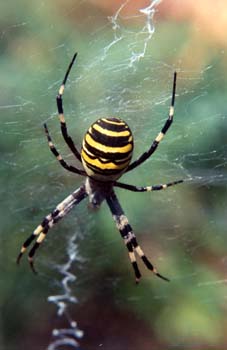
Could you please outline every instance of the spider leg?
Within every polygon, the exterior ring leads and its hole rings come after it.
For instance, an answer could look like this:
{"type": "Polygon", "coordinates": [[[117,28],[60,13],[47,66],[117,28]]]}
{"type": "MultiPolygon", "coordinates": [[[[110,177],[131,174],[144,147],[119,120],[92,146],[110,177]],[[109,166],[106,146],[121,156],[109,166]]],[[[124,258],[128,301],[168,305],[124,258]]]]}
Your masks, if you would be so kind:
{"type": "Polygon", "coordinates": [[[20,260],[30,244],[37,237],[38,237],[35,243],[29,253],[29,260],[31,268],[35,272],[33,261],[34,255],[37,249],[45,238],[48,231],[55,224],[62,218],[76,205],[87,196],[84,186],[82,186],[75,191],[58,204],[54,210],[44,218],[42,222],[34,231],[28,238],[24,243],[19,254],[17,258],[17,262],[19,265],[20,260]]]}
{"type": "Polygon", "coordinates": [[[59,89],[59,92],[56,98],[58,113],[59,118],[61,127],[61,131],[64,139],[68,146],[72,152],[81,163],[81,157],[80,153],[77,149],[72,139],[68,134],[67,128],[64,115],[63,105],[63,101],[62,97],[67,79],[75,60],[77,56],[77,53],[75,53],[69,65],[62,83],[59,89]]]}
{"type": "Polygon", "coordinates": [[[136,260],[135,251],[139,256],[147,268],[152,271],[155,275],[164,280],[169,281],[167,278],[158,273],[157,269],[150,262],[137,242],[136,237],[128,221],[127,217],[126,217],[114,192],[110,196],[106,198],[106,200],[110,209],[117,227],[121,235],[124,240],[126,245],[129,252],[129,257],[131,261],[134,271],[136,279],[136,283],[138,283],[141,276],[136,260]]]}
{"type": "Polygon", "coordinates": [[[40,245],[44,240],[50,228],[51,228],[72,209],[74,205],[73,201],[72,204],[67,206],[54,217],[52,218],[54,219],[50,220],[42,230],[39,235],[36,241],[30,251],[29,250],[28,258],[30,265],[31,268],[34,273],[37,273],[34,267],[34,263],[33,258],[37,249],[41,246],[40,245]]]}
{"type": "Polygon", "coordinates": [[[86,175],[86,172],[82,170],[78,169],[75,167],[67,164],[60,154],[59,153],[53,143],[51,138],[46,124],[44,124],[44,127],[48,142],[49,147],[51,151],[57,159],[61,165],[63,167],[67,170],[74,173],[81,175],[86,175]]]}
{"type": "Polygon", "coordinates": [[[182,183],[184,180],[180,179],[182,180],[178,180],[170,182],[165,184],[153,185],[144,187],[140,187],[123,183],[119,182],[115,182],[114,185],[116,187],[122,188],[128,190],[136,192],[145,192],[161,190],[168,188],[166,187],[174,186],[174,185],[182,183]]]}
{"type": "Polygon", "coordinates": [[[163,139],[166,133],[171,125],[173,121],[174,111],[175,96],[176,90],[176,82],[177,74],[178,73],[174,72],[173,84],[172,93],[172,97],[171,102],[168,119],[166,121],[162,129],[157,136],[151,145],[149,149],[149,150],[144,153],[136,160],[130,164],[126,171],[126,172],[130,171],[141,164],[145,161],[154,153],[162,139],[163,139]]]}

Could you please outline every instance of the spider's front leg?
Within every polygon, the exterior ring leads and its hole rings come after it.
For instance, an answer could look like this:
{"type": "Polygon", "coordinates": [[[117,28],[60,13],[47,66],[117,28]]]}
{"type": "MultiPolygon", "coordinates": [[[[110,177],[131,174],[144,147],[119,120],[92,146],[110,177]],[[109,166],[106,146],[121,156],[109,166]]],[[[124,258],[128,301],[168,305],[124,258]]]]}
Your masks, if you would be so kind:
{"type": "Polygon", "coordinates": [[[85,176],[86,174],[85,170],[79,169],[73,166],[68,164],[62,157],[61,155],[56,148],[53,142],[52,141],[51,137],[49,133],[48,127],[47,126],[45,122],[44,127],[44,128],[48,142],[49,147],[54,156],[56,157],[62,167],[71,172],[81,175],[85,176]]]}
{"type": "Polygon", "coordinates": [[[63,104],[63,100],[62,98],[67,80],[72,67],[77,56],[77,53],[75,53],[69,65],[62,83],[59,89],[59,90],[58,94],[56,98],[58,113],[61,126],[61,131],[64,139],[70,149],[79,161],[81,162],[81,157],[80,153],[77,149],[72,139],[68,134],[67,127],[64,115],[63,104]]]}
{"type": "Polygon", "coordinates": [[[84,186],[82,186],[75,191],[61,202],[57,206],[53,211],[44,218],[42,222],[27,239],[24,243],[19,254],[17,258],[17,262],[19,265],[20,260],[30,244],[36,238],[38,238],[29,252],[28,258],[31,268],[35,274],[36,272],[34,266],[33,259],[36,251],[45,238],[50,228],[66,215],[71,209],[87,196],[84,186]]]}
{"type": "Polygon", "coordinates": [[[176,85],[177,73],[175,72],[174,74],[172,92],[172,96],[168,119],[166,121],[163,127],[155,139],[152,143],[149,149],[145,152],[136,160],[129,165],[126,171],[126,172],[130,171],[138,166],[148,159],[156,150],[159,144],[162,140],[170,127],[173,121],[174,112],[174,108],[176,89],[176,85]]]}
{"type": "Polygon", "coordinates": [[[136,283],[138,283],[140,279],[141,275],[136,261],[136,257],[134,252],[136,252],[142,260],[146,267],[150,270],[157,276],[165,281],[169,281],[169,279],[159,274],[157,270],[151,263],[144,253],[142,249],[138,244],[136,237],[128,221],[127,217],[126,217],[114,192],[110,196],[106,198],[106,200],[110,209],[117,227],[118,228],[127,248],[129,253],[129,257],[133,267],[136,279],[136,283]]]}

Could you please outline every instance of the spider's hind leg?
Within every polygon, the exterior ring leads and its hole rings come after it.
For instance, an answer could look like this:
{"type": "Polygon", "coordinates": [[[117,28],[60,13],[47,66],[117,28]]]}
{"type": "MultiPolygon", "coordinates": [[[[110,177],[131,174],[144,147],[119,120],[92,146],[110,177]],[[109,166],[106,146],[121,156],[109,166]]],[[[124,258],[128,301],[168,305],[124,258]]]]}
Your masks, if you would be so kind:
{"type": "Polygon", "coordinates": [[[42,222],[27,239],[22,246],[21,250],[17,258],[18,265],[23,255],[33,240],[37,237],[36,241],[33,246],[29,252],[28,257],[29,262],[33,272],[35,272],[33,260],[36,251],[45,238],[48,231],[55,224],[61,219],[76,205],[87,196],[84,186],[82,186],[75,191],[58,204],[54,211],[49,214],[44,218],[42,222]]]}
{"type": "Polygon", "coordinates": [[[106,198],[107,202],[112,214],[117,227],[119,230],[121,235],[124,240],[129,253],[129,257],[133,267],[136,279],[136,283],[138,283],[141,276],[136,260],[135,251],[143,262],[147,268],[153,272],[156,276],[166,281],[169,281],[169,279],[161,275],[148,259],[144,253],[141,247],[138,245],[135,234],[133,232],[132,228],[129,223],[128,220],[123,211],[114,192],[110,196],[106,198]]]}
{"type": "Polygon", "coordinates": [[[133,238],[132,236],[131,242],[134,249],[139,256],[142,260],[147,268],[153,272],[156,276],[164,280],[169,282],[170,280],[159,273],[155,267],[152,264],[146,256],[140,246],[138,244],[135,236],[135,234],[133,238]]]}
{"type": "Polygon", "coordinates": [[[19,254],[17,258],[17,264],[19,264],[21,259],[23,255],[26,251],[29,246],[35,238],[39,236],[40,234],[44,229],[46,225],[48,225],[51,220],[52,216],[53,218],[53,213],[51,213],[45,217],[40,225],[38,225],[36,229],[33,232],[25,241],[22,246],[19,254]]]}
{"type": "Polygon", "coordinates": [[[167,188],[184,182],[184,180],[180,179],[182,180],[177,180],[164,184],[154,185],[146,186],[144,187],[131,185],[119,182],[115,182],[114,185],[116,187],[122,188],[128,190],[136,192],[144,192],[157,191],[167,189],[167,188]]]}

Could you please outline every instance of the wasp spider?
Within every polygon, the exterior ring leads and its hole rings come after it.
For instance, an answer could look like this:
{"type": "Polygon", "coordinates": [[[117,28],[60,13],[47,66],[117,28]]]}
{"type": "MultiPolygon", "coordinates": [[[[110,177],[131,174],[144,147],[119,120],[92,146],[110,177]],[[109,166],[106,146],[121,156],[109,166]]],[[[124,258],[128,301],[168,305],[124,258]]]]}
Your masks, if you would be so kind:
{"type": "Polygon", "coordinates": [[[123,183],[117,181],[123,174],[136,168],[150,157],[157,148],[173,121],[176,84],[176,71],[174,74],[171,105],[168,118],[165,123],[162,129],[152,143],[149,149],[136,160],[131,162],[133,151],[133,135],[128,125],[121,119],[115,117],[98,119],[95,123],[90,126],[83,139],[82,148],[81,153],[77,150],[72,139],[68,133],[63,110],[63,102],[62,97],[67,79],[77,55],[75,54],[68,68],[56,99],[62,134],[65,141],[72,152],[82,165],[82,169],[69,165],[62,157],[53,143],[46,124],[44,124],[44,127],[50,149],[59,162],[62,167],[69,171],[80,175],[85,176],[85,180],[79,189],[76,190],[61,202],[56,207],[52,212],[45,217],[41,223],[28,238],[24,243],[17,259],[18,263],[28,247],[36,237],[36,240],[28,255],[29,262],[33,272],[36,272],[34,267],[33,260],[36,251],[45,238],[50,228],[51,228],[85,198],[88,197],[90,202],[93,207],[99,207],[102,202],[106,200],[112,214],[114,220],[127,248],[129,257],[134,271],[136,282],[139,282],[141,274],[137,264],[136,254],[140,257],[146,267],[156,275],[164,280],[169,281],[167,278],[158,273],[157,269],[151,263],[138,243],[136,237],[120,204],[113,188],[116,187],[136,192],[143,192],[161,190],[180,183],[184,180],[173,181],[166,184],[143,187],[139,187],[123,183]]]}

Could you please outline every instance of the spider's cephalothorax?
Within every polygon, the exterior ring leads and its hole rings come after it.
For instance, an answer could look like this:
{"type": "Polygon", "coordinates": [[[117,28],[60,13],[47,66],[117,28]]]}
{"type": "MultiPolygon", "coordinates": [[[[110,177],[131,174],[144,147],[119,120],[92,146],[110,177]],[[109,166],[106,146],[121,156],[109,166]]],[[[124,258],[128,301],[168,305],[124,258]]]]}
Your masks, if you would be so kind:
{"type": "Polygon", "coordinates": [[[65,141],[74,155],[81,164],[83,169],[70,165],[64,160],[54,145],[51,138],[46,123],[44,126],[49,146],[51,151],[60,163],[62,167],[69,171],[86,177],[84,184],[59,203],[54,210],[45,217],[41,223],[27,239],[23,245],[17,259],[18,263],[32,241],[36,240],[28,255],[31,268],[35,272],[33,260],[36,251],[45,238],[50,228],[51,228],[85,198],[88,197],[90,202],[93,207],[99,207],[102,201],[106,200],[114,220],[127,248],[129,257],[135,274],[136,282],[140,279],[141,275],[136,258],[136,254],[139,256],[146,267],[159,277],[168,281],[168,279],[159,274],[155,267],[153,266],[138,243],[136,237],[120,204],[114,191],[114,187],[120,188],[136,192],[143,192],[161,190],[179,183],[183,182],[183,180],[179,180],[159,185],[140,187],[119,182],[117,180],[124,173],[132,170],[140,165],[154,153],[173,121],[176,84],[176,71],[174,74],[171,104],[168,117],[163,127],[150,146],[148,150],[141,155],[137,160],[131,162],[133,147],[133,136],[128,126],[123,120],[116,118],[102,118],[97,120],[88,130],[85,135],[83,140],[81,154],[77,149],[72,139],[68,133],[63,110],[63,102],[62,97],[67,79],[77,54],[75,54],[67,70],[57,97],[57,105],[59,118],[61,126],[61,131],[65,141]]]}
{"type": "Polygon", "coordinates": [[[102,181],[113,181],[118,179],[126,170],[132,158],[133,146],[133,137],[129,126],[122,120],[118,118],[103,118],[97,120],[87,131],[84,137],[82,145],[81,157],[84,168],[88,176],[94,179],[102,181]]]}
{"type": "Polygon", "coordinates": [[[98,209],[103,201],[110,195],[113,189],[113,182],[106,182],[108,181],[103,182],[95,180],[91,177],[87,177],[85,181],[85,190],[88,196],[89,200],[90,206],[95,209],[98,209]]]}

